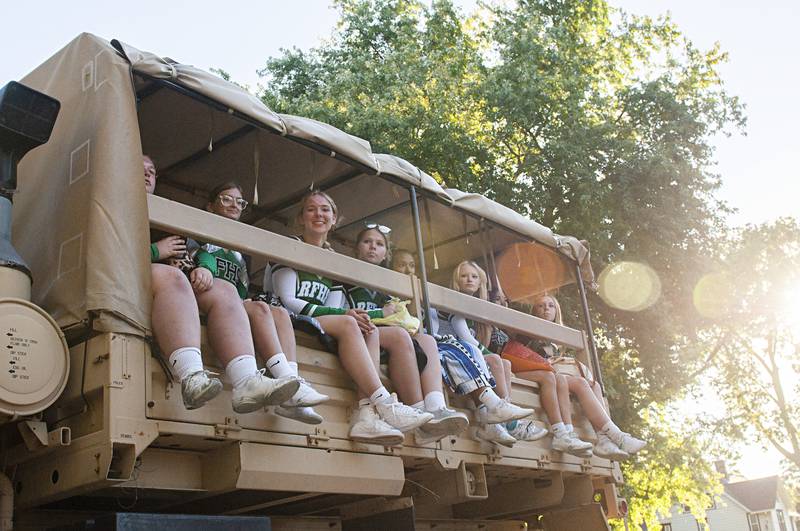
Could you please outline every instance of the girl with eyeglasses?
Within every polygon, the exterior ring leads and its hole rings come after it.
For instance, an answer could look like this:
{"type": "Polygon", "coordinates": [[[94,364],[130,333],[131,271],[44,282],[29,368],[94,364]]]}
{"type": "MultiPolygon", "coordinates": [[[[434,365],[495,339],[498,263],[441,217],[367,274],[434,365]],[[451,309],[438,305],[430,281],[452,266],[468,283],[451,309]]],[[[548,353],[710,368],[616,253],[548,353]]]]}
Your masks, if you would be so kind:
{"type": "MultiPolygon", "coordinates": [[[[294,349],[294,333],[285,310],[270,307],[262,302],[246,300],[249,284],[246,265],[241,253],[208,243],[201,246],[193,256],[197,268],[190,273],[200,309],[208,314],[209,337],[215,351],[225,365],[226,372],[233,385],[234,408],[238,413],[255,411],[270,405],[278,406],[276,414],[310,423],[319,423],[322,419],[310,407],[329,399],[311,388],[297,373],[294,349]],[[275,379],[267,377],[264,369],[258,370],[255,357],[256,351],[266,359],[266,366],[275,379]],[[284,330],[283,341],[291,347],[284,350],[276,324],[276,320],[284,330]]],[[[247,203],[242,196],[242,188],[236,182],[226,182],[211,191],[206,208],[209,212],[237,221],[247,203]]]]}
{"type": "MultiPolygon", "coordinates": [[[[434,416],[401,403],[381,383],[378,371],[377,347],[370,348],[368,344],[377,345],[379,336],[366,311],[354,308],[344,309],[344,291],[341,284],[321,275],[276,265],[265,276],[265,287],[279,297],[282,304],[295,313],[316,318],[326,333],[337,340],[339,357],[344,368],[353,379],[358,389],[359,405],[351,420],[350,438],[358,441],[388,445],[401,445],[404,438],[403,433],[414,430],[431,420],[434,416]]],[[[302,199],[296,220],[302,231],[297,240],[334,252],[326,240],[337,220],[337,207],[332,198],[324,192],[314,189],[302,199]]]]}
{"type": "MultiPolygon", "coordinates": [[[[415,438],[419,445],[437,441],[445,437],[462,432],[468,425],[467,416],[447,407],[442,389],[441,366],[435,339],[427,334],[416,334],[413,338],[405,329],[395,326],[379,326],[377,330],[382,360],[388,364],[390,378],[402,400],[416,408],[432,413],[433,419],[415,431],[415,438]],[[420,351],[421,361],[417,360],[416,351],[420,351]]],[[[356,259],[384,267],[390,254],[389,227],[368,222],[356,237],[356,259]]],[[[385,294],[363,287],[347,287],[347,300],[349,307],[367,311],[370,318],[388,317],[395,311],[385,294]]]]}

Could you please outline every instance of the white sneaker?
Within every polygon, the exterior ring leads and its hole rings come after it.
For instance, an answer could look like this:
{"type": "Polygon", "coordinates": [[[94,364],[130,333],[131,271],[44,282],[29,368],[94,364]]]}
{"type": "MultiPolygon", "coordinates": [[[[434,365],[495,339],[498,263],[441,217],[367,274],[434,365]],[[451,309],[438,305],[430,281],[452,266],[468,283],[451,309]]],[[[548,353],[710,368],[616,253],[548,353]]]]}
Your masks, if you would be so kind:
{"type": "Polygon", "coordinates": [[[592,444],[570,436],[571,435],[565,435],[561,437],[554,436],[551,445],[552,449],[580,457],[587,457],[587,454],[591,455],[592,444]]]}
{"type": "Polygon", "coordinates": [[[261,369],[248,378],[241,384],[233,389],[232,398],[232,406],[234,411],[238,413],[247,413],[257,411],[267,405],[275,405],[285,402],[295,394],[300,385],[298,380],[293,375],[275,380],[264,375],[265,370],[261,369]]]}
{"type": "Polygon", "coordinates": [[[296,377],[300,384],[296,393],[288,400],[282,404],[285,407],[293,408],[298,407],[313,406],[318,405],[329,400],[329,396],[320,393],[315,390],[301,377],[296,377]]]}
{"type": "Polygon", "coordinates": [[[509,434],[503,424],[496,423],[498,424],[481,424],[476,430],[476,438],[501,445],[511,448],[517,440],[509,434]]]}
{"type": "Polygon", "coordinates": [[[636,454],[638,452],[646,446],[646,442],[631,435],[629,433],[623,432],[622,440],[618,443],[616,443],[619,448],[630,455],[636,454]]]}
{"type": "Polygon", "coordinates": [[[434,417],[431,413],[421,411],[417,409],[404,404],[398,401],[396,395],[393,393],[388,401],[375,404],[375,407],[381,419],[391,426],[399,430],[404,433],[408,432],[425,424],[434,417]]]}
{"type": "Polygon", "coordinates": [[[630,457],[630,454],[623,450],[608,437],[603,434],[598,434],[598,441],[593,450],[594,454],[599,457],[615,461],[620,461],[625,460],[630,457]]]}
{"type": "Polygon", "coordinates": [[[288,407],[284,405],[281,405],[276,407],[274,411],[276,415],[308,424],[315,425],[322,423],[324,419],[312,407],[304,406],[288,407]]]}
{"type": "Polygon", "coordinates": [[[427,424],[414,430],[414,440],[417,445],[425,445],[437,442],[448,436],[448,433],[434,433],[428,429],[429,424],[427,424]]]}
{"type": "Polygon", "coordinates": [[[359,442],[389,446],[397,446],[403,444],[404,438],[402,433],[385,422],[380,418],[372,405],[365,405],[359,407],[353,414],[352,422],[349,434],[350,439],[359,442]]]}
{"type": "Polygon", "coordinates": [[[484,420],[487,424],[492,424],[503,423],[514,420],[518,420],[531,415],[535,412],[533,409],[522,408],[517,406],[506,400],[503,400],[500,405],[495,408],[486,408],[486,416],[484,420]]]}
{"type": "Polygon", "coordinates": [[[183,379],[181,382],[182,397],[185,408],[189,410],[197,409],[216,396],[220,393],[223,387],[222,383],[218,378],[212,377],[209,371],[202,370],[191,374],[183,379]]]}
{"type": "Polygon", "coordinates": [[[460,434],[466,429],[469,424],[468,418],[465,414],[446,407],[429,413],[433,415],[432,419],[420,429],[432,435],[440,434],[443,436],[460,434]]]}
{"type": "Polygon", "coordinates": [[[505,427],[510,435],[519,441],[534,441],[544,438],[548,433],[547,429],[537,426],[532,420],[518,420],[513,428],[509,429],[507,425],[505,427]]]}

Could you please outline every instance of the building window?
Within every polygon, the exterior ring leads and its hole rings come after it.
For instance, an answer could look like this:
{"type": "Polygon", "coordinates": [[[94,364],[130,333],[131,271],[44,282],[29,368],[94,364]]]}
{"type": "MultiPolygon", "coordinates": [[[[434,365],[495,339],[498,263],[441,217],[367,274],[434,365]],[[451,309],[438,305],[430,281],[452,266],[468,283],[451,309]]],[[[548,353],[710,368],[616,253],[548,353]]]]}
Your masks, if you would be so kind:
{"type": "Polygon", "coordinates": [[[761,531],[761,530],[757,514],[750,514],[748,515],[749,519],[750,531],[761,531]]]}
{"type": "Polygon", "coordinates": [[[661,524],[661,531],[672,531],[672,528],[671,523],[667,523],[665,524],[661,524]]]}

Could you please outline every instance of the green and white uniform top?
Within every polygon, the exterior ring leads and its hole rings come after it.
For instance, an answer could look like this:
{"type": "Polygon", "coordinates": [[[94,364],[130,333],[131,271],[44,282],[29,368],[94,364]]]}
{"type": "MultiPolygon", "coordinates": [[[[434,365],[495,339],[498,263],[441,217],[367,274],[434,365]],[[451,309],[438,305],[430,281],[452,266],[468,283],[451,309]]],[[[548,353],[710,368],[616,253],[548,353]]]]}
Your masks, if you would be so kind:
{"type": "Polygon", "coordinates": [[[249,282],[246,265],[242,255],[240,252],[223,248],[212,244],[203,244],[197,251],[194,256],[194,260],[197,267],[202,267],[209,270],[215,278],[219,278],[227,281],[231,283],[235,286],[240,297],[244,300],[247,296],[249,282]]]}
{"type": "Polygon", "coordinates": [[[367,312],[370,318],[380,318],[384,317],[382,308],[389,302],[389,297],[380,292],[361,287],[347,287],[346,292],[347,302],[350,308],[363,310],[367,312]]]}
{"type": "MultiPolygon", "coordinates": [[[[264,284],[264,289],[278,296],[285,307],[296,314],[314,317],[329,315],[341,315],[346,314],[343,284],[326,277],[312,273],[293,269],[287,266],[277,264],[265,271],[264,284]]],[[[302,241],[301,237],[294,236],[298,241],[302,241]]]]}

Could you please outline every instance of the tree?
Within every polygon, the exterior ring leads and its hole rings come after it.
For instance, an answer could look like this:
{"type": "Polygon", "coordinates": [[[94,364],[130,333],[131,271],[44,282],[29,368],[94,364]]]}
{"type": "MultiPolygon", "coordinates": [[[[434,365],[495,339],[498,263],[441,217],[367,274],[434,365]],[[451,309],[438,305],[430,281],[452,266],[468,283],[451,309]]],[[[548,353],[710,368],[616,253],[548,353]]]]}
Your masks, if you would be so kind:
{"type": "MultiPolygon", "coordinates": [[[[720,180],[708,171],[712,162],[711,135],[744,126],[741,104],[726,93],[716,68],[727,58],[717,47],[702,53],[688,41],[668,18],[656,20],[619,14],[615,23],[606,0],[519,0],[510,7],[490,6],[467,18],[447,0],[435,0],[428,6],[419,0],[338,0],[342,20],[330,41],[309,51],[291,50],[269,60],[261,73],[268,81],[262,99],[275,110],[315,117],[370,141],[375,152],[389,152],[406,158],[451,187],[483,193],[562,233],[578,235],[591,241],[595,271],[620,260],[645,261],[659,274],[663,296],[649,309],[635,314],[617,310],[593,296],[594,320],[602,349],[602,364],[614,417],[629,430],[643,432],[651,428],[645,411],[680,397],[698,370],[705,324],[691,312],[693,286],[706,270],[708,250],[724,232],[725,205],[714,196],[720,180]]],[[[636,478],[641,467],[654,473],[643,477],[661,481],[662,493],[699,499],[712,488],[713,474],[682,453],[700,445],[665,444],[669,457],[659,448],[626,470],[636,478]],[[654,474],[666,462],[680,463],[688,479],[672,482],[671,475],[654,474]]],[[[651,523],[658,502],[638,512],[651,523]]]]}
{"type": "Polygon", "coordinates": [[[712,380],[732,419],[731,435],[740,438],[749,437],[775,449],[783,456],[794,476],[800,475],[800,408],[796,405],[800,392],[800,227],[795,219],[781,219],[773,223],[746,227],[732,235],[722,250],[717,271],[702,284],[703,290],[697,294],[706,319],[712,323],[707,339],[710,353],[707,365],[712,380]],[[715,304],[703,304],[708,297],[715,304]]]}

